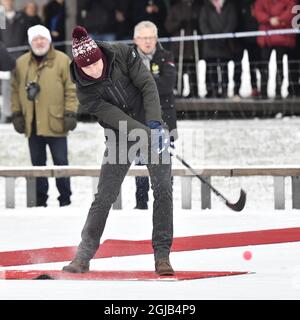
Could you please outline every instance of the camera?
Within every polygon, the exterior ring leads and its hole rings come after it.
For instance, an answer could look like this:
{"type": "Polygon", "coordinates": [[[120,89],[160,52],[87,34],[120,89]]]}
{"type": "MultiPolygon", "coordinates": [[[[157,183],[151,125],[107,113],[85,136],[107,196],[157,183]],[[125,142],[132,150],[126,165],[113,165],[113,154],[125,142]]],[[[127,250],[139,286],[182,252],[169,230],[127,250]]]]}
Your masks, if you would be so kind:
{"type": "Polygon", "coordinates": [[[34,82],[29,82],[26,86],[27,95],[27,99],[31,101],[34,101],[40,91],[40,85],[38,83],[34,82]]]}

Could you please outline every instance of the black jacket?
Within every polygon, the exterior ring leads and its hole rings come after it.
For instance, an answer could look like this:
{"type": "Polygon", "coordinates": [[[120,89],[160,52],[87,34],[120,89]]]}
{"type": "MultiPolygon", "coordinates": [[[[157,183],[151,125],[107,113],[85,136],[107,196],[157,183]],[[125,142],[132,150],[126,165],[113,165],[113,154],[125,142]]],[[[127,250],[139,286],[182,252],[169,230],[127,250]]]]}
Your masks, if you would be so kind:
{"type": "Polygon", "coordinates": [[[116,8],[116,0],[79,0],[78,5],[79,13],[81,14],[78,22],[82,25],[88,30],[90,34],[94,34],[96,35],[115,32],[116,26],[115,12],[116,8]]]}
{"type": "Polygon", "coordinates": [[[148,20],[152,22],[157,26],[160,38],[167,35],[164,24],[165,20],[167,16],[167,8],[165,0],[131,0],[129,3],[129,20],[131,24],[132,30],[135,26],[135,25],[142,21],[148,20]],[[153,5],[158,8],[158,12],[154,12],[150,13],[146,10],[149,5],[153,5]]]}
{"type": "Polygon", "coordinates": [[[78,73],[77,67],[73,61],[71,64],[71,73],[73,81],[76,82],[77,94],[80,104],[80,108],[79,112],[92,114],[96,116],[99,122],[103,127],[113,129],[118,135],[119,121],[127,121],[127,130],[126,134],[133,129],[145,129],[150,136],[150,129],[145,125],[146,121],[153,120],[162,122],[161,110],[157,88],[153,78],[137,54],[135,50],[124,44],[111,44],[97,41],[96,43],[107,57],[108,65],[108,79],[91,81],[82,78],[78,73]]]}
{"type": "MultiPolygon", "coordinates": [[[[222,11],[219,15],[210,0],[205,0],[205,1],[200,13],[200,18],[199,20],[201,33],[205,35],[206,34],[211,34],[228,33],[235,32],[237,27],[237,14],[236,9],[233,3],[229,0],[225,0],[222,11]]],[[[215,40],[207,40],[203,41],[203,58],[223,58],[228,59],[232,58],[233,54],[235,53],[234,42],[232,39],[219,39],[215,40]]]]}
{"type": "Polygon", "coordinates": [[[15,66],[15,59],[12,58],[9,54],[4,43],[0,42],[0,71],[11,71],[15,66]]]}
{"type": "MultiPolygon", "coordinates": [[[[163,120],[167,125],[170,131],[171,131],[177,128],[177,118],[176,114],[175,101],[174,90],[176,83],[176,73],[177,75],[173,54],[169,51],[165,50],[160,44],[157,44],[156,51],[150,64],[150,70],[153,77],[156,83],[159,95],[162,112],[162,116],[163,120]]],[[[173,132],[174,138],[177,139],[177,132],[173,132]]]]}
{"type": "MultiPolygon", "coordinates": [[[[258,30],[258,23],[254,15],[254,8],[255,0],[235,0],[235,5],[237,9],[238,21],[238,25],[236,30],[237,32],[256,31],[258,30]]],[[[256,37],[251,37],[247,38],[241,38],[241,42],[242,42],[253,45],[257,45],[256,42],[256,37]]]]}
{"type": "Polygon", "coordinates": [[[64,41],[66,37],[66,33],[65,26],[66,15],[65,4],[61,4],[55,1],[50,1],[44,8],[45,25],[50,31],[51,32],[56,31],[59,35],[54,37],[52,34],[52,38],[53,42],[58,41],[64,41]]]}
{"type": "MultiPolygon", "coordinates": [[[[165,24],[166,29],[170,34],[172,36],[179,36],[182,28],[185,32],[185,36],[193,35],[193,31],[195,30],[199,33],[199,27],[198,22],[199,18],[200,10],[203,0],[193,0],[187,1],[182,0],[177,3],[171,7],[170,11],[166,19],[165,24]]],[[[184,60],[188,62],[190,61],[194,62],[195,56],[194,41],[185,41],[184,44],[184,60]]],[[[177,60],[179,56],[179,42],[172,42],[172,51],[175,55],[177,60]]],[[[203,44],[199,41],[198,45],[200,46],[203,44]]]]}
{"type": "MultiPolygon", "coordinates": [[[[28,45],[27,28],[26,20],[22,12],[16,12],[16,14],[13,19],[9,21],[9,20],[6,19],[6,29],[2,30],[0,30],[0,40],[3,41],[7,48],[10,48],[20,46],[28,45]]],[[[25,52],[23,51],[13,52],[12,55],[14,58],[18,58],[20,56],[25,52]]]]}

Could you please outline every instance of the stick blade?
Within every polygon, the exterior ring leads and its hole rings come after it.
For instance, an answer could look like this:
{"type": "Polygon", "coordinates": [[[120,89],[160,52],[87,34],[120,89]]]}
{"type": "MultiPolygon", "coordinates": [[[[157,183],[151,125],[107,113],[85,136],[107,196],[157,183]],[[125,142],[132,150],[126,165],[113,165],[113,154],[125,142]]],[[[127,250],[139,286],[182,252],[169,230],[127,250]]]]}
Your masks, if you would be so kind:
{"type": "Polygon", "coordinates": [[[239,212],[243,210],[246,202],[246,194],[244,190],[242,188],[240,192],[240,197],[238,201],[234,204],[230,203],[231,202],[226,201],[226,205],[231,209],[234,211],[235,211],[239,212]]]}

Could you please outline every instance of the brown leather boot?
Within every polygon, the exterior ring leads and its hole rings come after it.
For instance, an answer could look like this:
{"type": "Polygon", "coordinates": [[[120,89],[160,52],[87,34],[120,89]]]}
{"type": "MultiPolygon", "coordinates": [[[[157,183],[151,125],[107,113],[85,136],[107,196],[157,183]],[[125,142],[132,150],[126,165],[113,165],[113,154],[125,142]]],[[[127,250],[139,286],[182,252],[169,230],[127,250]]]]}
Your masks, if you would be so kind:
{"type": "Polygon", "coordinates": [[[158,275],[162,276],[163,275],[170,275],[170,276],[175,274],[175,273],[170,263],[169,258],[162,258],[157,260],[156,259],[155,266],[155,271],[158,275]]]}
{"type": "Polygon", "coordinates": [[[69,265],[65,266],[64,266],[62,270],[66,272],[75,273],[85,273],[89,271],[89,262],[85,260],[79,258],[75,258],[69,265]]]}

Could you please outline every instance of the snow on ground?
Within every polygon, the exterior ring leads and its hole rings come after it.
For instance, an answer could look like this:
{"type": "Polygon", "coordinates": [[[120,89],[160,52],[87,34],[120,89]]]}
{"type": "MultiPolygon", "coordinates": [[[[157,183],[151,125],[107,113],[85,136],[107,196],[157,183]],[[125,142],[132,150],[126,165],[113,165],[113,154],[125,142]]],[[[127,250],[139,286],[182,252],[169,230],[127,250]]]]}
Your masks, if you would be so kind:
{"type": "MultiPolygon", "coordinates": [[[[175,270],[226,271],[251,271],[248,275],[175,282],[114,281],[0,281],[0,299],[114,299],[118,300],[171,299],[181,300],[194,299],[300,299],[300,242],[171,253],[171,260],[175,270]],[[251,260],[243,260],[244,250],[250,250],[253,255],[251,260]]],[[[286,118],[285,119],[234,121],[181,121],[178,126],[181,139],[178,143],[178,150],[183,152],[187,161],[194,165],[242,166],[247,165],[298,165],[300,156],[299,135],[300,118],[286,118]],[[190,139],[182,139],[193,131],[194,143],[201,149],[200,158],[196,158],[191,150],[190,139]]],[[[193,210],[180,210],[180,182],[178,178],[174,180],[174,237],[195,235],[295,227],[300,227],[300,210],[292,210],[290,198],[291,191],[290,180],[286,179],[287,198],[286,211],[273,211],[272,177],[228,178],[212,178],[212,183],[234,202],[242,186],[248,194],[248,201],[245,210],[241,213],[232,212],[213,196],[212,210],[201,210],[200,183],[195,178],[193,184],[193,210]]],[[[80,233],[93,196],[91,178],[72,178],[73,197],[72,206],[65,208],[58,208],[55,180],[50,179],[50,196],[48,208],[26,208],[25,179],[16,179],[16,209],[5,209],[4,188],[4,179],[0,177],[0,251],[77,245],[80,240],[80,233]]],[[[151,208],[147,211],[131,210],[134,206],[134,179],[126,177],[123,188],[124,210],[111,212],[102,240],[109,239],[150,239],[152,228],[151,208]],[[125,190],[132,190],[130,195],[125,190]]],[[[103,152],[103,132],[97,124],[82,124],[69,136],[70,165],[98,165],[103,152]]],[[[0,125],[0,166],[30,165],[27,142],[25,138],[15,133],[10,124],[0,125]]],[[[153,270],[154,265],[152,255],[137,256],[92,260],[91,268],[97,270],[153,270]]],[[[64,263],[3,268],[0,269],[61,269],[64,263]]]]}

